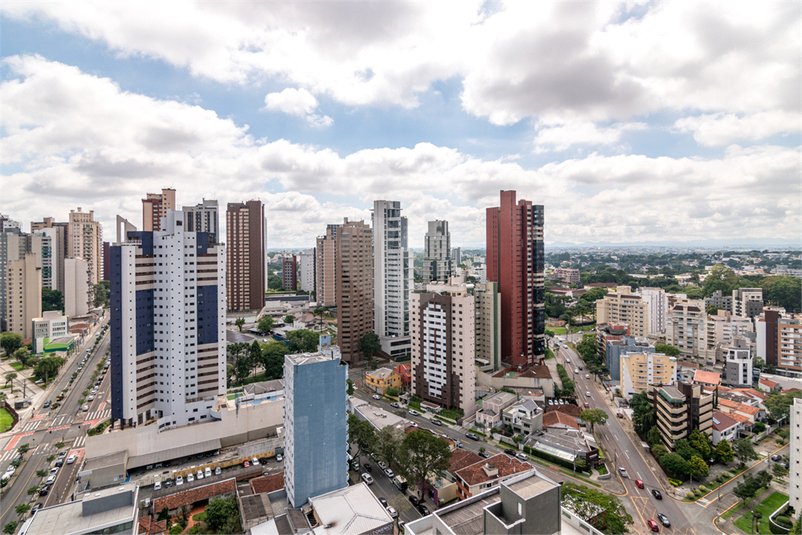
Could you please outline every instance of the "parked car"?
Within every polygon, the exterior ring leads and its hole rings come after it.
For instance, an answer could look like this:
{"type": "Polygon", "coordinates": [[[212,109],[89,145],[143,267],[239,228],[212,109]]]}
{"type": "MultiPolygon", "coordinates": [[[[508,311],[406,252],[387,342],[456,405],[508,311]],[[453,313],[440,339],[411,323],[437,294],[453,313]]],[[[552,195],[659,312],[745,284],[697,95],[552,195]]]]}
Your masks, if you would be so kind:
{"type": "Polygon", "coordinates": [[[161,490],[162,486],[162,485],[161,481],[156,481],[154,485],[153,490],[156,491],[161,490]]]}
{"type": "Polygon", "coordinates": [[[281,462],[283,461],[283,457],[282,454],[278,453],[277,455],[276,453],[276,462],[281,462]]]}
{"type": "Polygon", "coordinates": [[[647,519],[647,524],[649,528],[652,532],[659,532],[660,530],[658,524],[652,519],[647,519]]]}
{"type": "Polygon", "coordinates": [[[394,476],[394,475],[393,471],[389,468],[388,468],[384,470],[384,472],[387,476],[389,478],[393,478],[394,476]]]}
{"type": "Polygon", "coordinates": [[[361,475],[362,480],[368,485],[372,485],[373,483],[373,479],[371,475],[363,472],[361,475]]]}
{"type": "Polygon", "coordinates": [[[51,406],[52,402],[51,400],[47,400],[43,405],[43,408],[49,408],[51,406]]]}
{"type": "Polygon", "coordinates": [[[388,512],[392,518],[397,518],[398,516],[398,514],[396,510],[391,506],[386,506],[386,508],[388,512]]]}
{"type": "Polygon", "coordinates": [[[218,465],[215,469],[214,474],[216,475],[220,475],[221,473],[221,467],[219,466],[218,465]]]}
{"type": "Polygon", "coordinates": [[[443,422],[438,419],[433,419],[431,420],[432,424],[440,426],[444,425],[443,424],[443,422]]]}
{"type": "Polygon", "coordinates": [[[39,491],[39,497],[48,495],[48,491],[49,492],[47,487],[41,487],[39,491]]]}
{"type": "Polygon", "coordinates": [[[398,409],[400,408],[400,404],[396,402],[392,402],[391,405],[391,407],[398,409]]]}
{"type": "Polygon", "coordinates": [[[176,486],[180,486],[184,484],[184,480],[182,476],[178,476],[176,479],[176,486]]]}
{"type": "Polygon", "coordinates": [[[83,404],[82,411],[84,412],[88,412],[89,408],[89,406],[85,404],[84,406],[83,404]]]}
{"type": "Polygon", "coordinates": [[[188,474],[186,479],[187,483],[189,483],[194,482],[195,478],[193,474],[191,473],[189,474],[188,474]]]}
{"type": "Polygon", "coordinates": [[[657,517],[663,525],[665,527],[671,527],[671,524],[667,516],[661,513],[658,513],[657,517]]]}
{"type": "Polygon", "coordinates": [[[31,516],[33,516],[37,511],[43,507],[43,503],[39,502],[37,502],[33,507],[31,510],[31,516]]]}
{"type": "Polygon", "coordinates": [[[775,462],[778,462],[782,460],[782,456],[778,454],[775,454],[771,456],[771,460],[775,462]]]}
{"type": "Polygon", "coordinates": [[[659,500],[662,500],[662,495],[660,491],[656,489],[652,489],[651,492],[654,497],[659,500]]]}
{"type": "Polygon", "coordinates": [[[364,470],[366,470],[368,472],[372,472],[372,467],[369,462],[368,464],[367,462],[363,464],[364,470]]]}
{"type": "Polygon", "coordinates": [[[170,488],[173,486],[173,482],[172,479],[167,479],[164,483],[164,487],[166,488],[170,488]]]}
{"type": "Polygon", "coordinates": [[[386,464],[382,461],[380,461],[376,464],[383,470],[385,470],[388,468],[386,464]]]}
{"type": "Polygon", "coordinates": [[[51,468],[49,472],[50,475],[54,475],[57,474],[58,470],[58,467],[53,467],[55,468],[51,468]]]}
{"type": "Polygon", "coordinates": [[[506,449],[505,448],[504,453],[509,455],[514,456],[516,455],[516,451],[511,449],[506,449]]]}
{"type": "Polygon", "coordinates": [[[411,504],[416,507],[418,506],[420,502],[418,498],[416,496],[412,495],[408,496],[408,498],[411,504]]]}
{"type": "Polygon", "coordinates": [[[428,508],[425,504],[421,503],[417,506],[418,511],[424,516],[429,516],[430,512],[428,508]]]}
{"type": "Polygon", "coordinates": [[[207,478],[211,477],[212,476],[212,472],[210,467],[207,466],[204,471],[204,477],[207,478]]]}
{"type": "Polygon", "coordinates": [[[57,458],[62,459],[66,457],[67,453],[67,451],[63,451],[59,453],[57,458]]]}
{"type": "Polygon", "coordinates": [[[196,479],[198,480],[202,480],[204,477],[204,473],[203,471],[199,469],[196,473],[196,479]]]}
{"type": "Polygon", "coordinates": [[[94,400],[95,398],[95,396],[94,395],[90,395],[87,399],[87,401],[91,401],[90,402],[94,400]]]}
{"type": "Polygon", "coordinates": [[[251,464],[254,466],[258,466],[260,464],[257,458],[255,456],[253,459],[252,457],[251,464]]]}
{"type": "Polygon", "coordinates": [[[57,467],[62,467],[64,463],[64,462],[63,458],[60,458],[56,460],[55,465],[57,467]]]}
{"type": "Polygon", "coordinates": [[[409,412],[409,414],[415,416],[419,416],[420,414],[419,412],[413,409],[410,409],[409,412]]]}
{"type": "Polygon", "coordinates": [[[528,461],[529,459],[526,454],[520,452],[516,454],[516,457],[520,460],[524,461],[528,461]]]}
{"type": "Polygon", "coordinates": [[[52,485],[55,482],[56,476],[55,474],[50,474],[46,480],[45,485],[48,486],[52,485]]]}
{"type": "Polygon", "coordinates": [[[490,458],[490,454],[483,450],[484,451],[479,451],[478,454],[481,457],[486,458],[490,458]]]}
{"type": "Polygon", "coordinates": [[[389,504],[386,499],[382,497],[378,497],[378,499],[382,505],[383,507],[387,508],[389,504]]]}
{"type": "Polygon", "coordinates": [[[467,433],[466,432],[466,437],[473,440],[479,440],[479,436],[471,432],[467,433]]]}
{"type": "Polygon", "coordinates": [[[378,395],[375,394],[371,397],[375,400],[379,400],[382,398],[378,395]]]}
{"type": "Polygon", "coordinates": [[[243,467],[247,468],[250,467],[250,462],[247,460],[246,459],[243,463],[243,467]]]}

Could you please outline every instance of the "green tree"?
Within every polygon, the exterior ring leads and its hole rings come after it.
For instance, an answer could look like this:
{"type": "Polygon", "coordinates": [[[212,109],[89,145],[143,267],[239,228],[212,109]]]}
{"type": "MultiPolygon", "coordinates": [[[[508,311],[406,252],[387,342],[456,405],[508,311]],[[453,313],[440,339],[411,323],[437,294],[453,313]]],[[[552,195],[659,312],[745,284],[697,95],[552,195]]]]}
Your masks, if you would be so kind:
{"type": "Polygon", "coordinates": [[[416,429],[405,436],[398,451],[398,458],[401,473],[410,481],[415,483],[415,488],[419,489],[419,498],[422,497],[422,490],[430,476],[445,470],[449,467],[449,460],[452,454],[447,441],[426,430],[416,429]]]}
{"type": "Polygon", "coordinates": [[[279,341],[273,341],[267,343],[262,346],[262,356],[266,377],[269,379],[279,379],[283,377],[284,356],[290,353],[289,346],[283,342],[279,341]]]}
{"type": "Polygon", "coordinates": [[[39,492],[39,488],[35,486],[28,489],[27,492],[28,495],[33,495],[39,492]]]}
{"type": "Polygon", "coordinates": [[[28,366],[31,361],[31,354],[29,350],[26,346],[24,346],[17,349],[14,353],[14,357],[24,366],[28,366]]]}
{"type": "Polygon", "coordinates": [[[653,427],[649,429],[646,435],[646,439],[647,443],[653,448],[656,444],[661,444],[661,436],[658,427],[653,427]]]}
{"type": "Polygon", "coordinates": [[[327,308],[325,307],[318,307],[314,309],[313,314],[313,315],[321,318],[321,321],[325,315],[329,312],[327,308]]]}
{"type": "Polygon", "coordinates": [[[659,463],[661,459],[664,455],[669,453],[668,449],[661,443],[657,443],[652,448],[652,453],[659,463]]]}
{"type": "Polygon", "coordinates": [[[44,469],[39,469],[41,470],[37,470],[36,473],[37,477],[43,478],[47,476],[48,472],[48,471],[44,469]]]}
{"type": "Polygon", "coordinates": [[[783,307],[789,312],[800,312],[802,309],[802,279],[789,276],[771,276],[765,278],[761,284],[763,291],[764,300],[770,304],[783,307]]]}
{"type": "Polygon", "coordinates": [[[362,337],[359,342],[360,351],[361,351],[366,359],[372,359],[375,353],[381,349],[381,345],[380,340],[377,334],[372,332],[369,332],[362,337]]]}
{"type": "Polygon", "coordinates": [[[701,453],[696,450],[690,443],[687,439],[682,439],[675,442],[674,447],[674,451],[681,456],[688,462],[693,456],[697,456],[701,457],[701,453]]]}
{"type": "Polygon", "coordinates": [[[375,430],[369,422],[360,419],[354,414],[348,415],[348,422],[349,444],[356,446],[357,450],[354,457],[357,459],[362,452],[372,453],[376,438],[375,430]]]}
{"type": "Polygon", "coordinates": [[[22,346],[22,336],[18,334],[11,332],[4,332],[0,334],[0,346],[6,353],[6,357],[11,357],[14,352],[22,346]]]}
{"type": "Polygon", "coordinates": [[[18,449],[18,453],[20,454],[24,454],[28,452],[30,448],[30,447],[29,443],[25,443],[21,445],[20,445],[18,449]]]}
{"type": "Polygon", "coordinates": [[[754,460],[758,458],[757,454],[754,450],[752,443],[747,439],[742,439],[734,442],[732,448],[734,454],[739,460],[743,464],[750,460],[754,460]]]}
{"type": "Polygon", "coordinates": [[[283,289],[283,282],[282,278],[276,275],[270,275],[268,278],[268,289],[270,290],[279,291],[283,289]]]}
{"type": "Polygon", "coordinates": [[[354,393],[354,389],[353,382],[350,378],[346,380],[347,384],[347,394],[351,397],[354,393]]]}
{"type": "Polygon", "coordinates": [[[229,522],[231,518],[238,518],[239,514],[235,496],[229,496],[231,497],[211,499],[205,511],[205,522],[209,528],[216,532],[220,532],[225,525],[229,522]]]}
{"type": "Polygon", "coordinates": [[[713,451],[712,443],[708,436],[697,429],[694,429],[689,436],[688,441],[691,446],[700,454],[701,458],[705,460],[710,459],[713,451]]]}
{"type": "Polygon", "coordinates": [[[607,413],[602,409],[594,408],[596,409],[586,409],[581,412],[580,419],[585,422],[589,423],[591,427],[591,434],[594,430],[595,424],[605,424],[607,420],[607,413]]]}
{"type": "Polygon", "coordinates": [[[6,385],[8,385],[13,382],[13,381],[17,376],[18,375],[14,372],[7,372],[5,375],[6,385]]]}
{"type": "Polygon", "coordinates": [[[3,529],[3,533],[8,534],[14,534],[19,523],[17,521],[13,521],[4,525],[3,529]]]}
{"type": "Polygon", "coordinates": [[[64,312],[64,304],[63,293],[58,290],[53,290],[42,287],[42,311],[55,311],[64,312]]]}
{"type": "Polygon", "coordinates": [[[56,377],[58,373],[58,371],[65,362],[65,360],[61,357],[52,356],[39,359],[34,366],[33,371],[33,375],[38,379],[49,381],[56,377]]]}
{"type": "Polygon", "coordinates": [[[264,366],[264,362],[260,343],[255,339],[250,346],[249,351],[248,361],[250,365],[250,369],[252,372],[254,368],[258,366],[264,366]]]}
{"type": "Polygon", "coordinates": [[[25,503],[21,503],[16,506],[15,510],[16,514],[20,517],[24,516],[30,511],[31,507],[29,504],[25,503]]]}
{"type": "Polygon", "coordinates": [[[703,479],[707,477],[709,473],[709,468],[705,461],[701,458],[697,456],[693,456],[688,462],[689,466],[689,472],[691,476],[697,479],[703,479]]]}
{"type": "Polygon", "coordinates": [[[675,477],[680,477],[689,474],[690,470],[690,465],[683,457],[675,453],[669,453],[662,456],[660,460],[661,466],[675,477]]]}
{"type": "Polygon", "coordinates": [[[253,365],[250,360],[250,352],[246,353],[242,353],[236,360],[234,367],[235,374],[237,382],[240,383],[246,378],[247,378],[253,369],[253,365]]]}
{"type": "Polygon", "coordinates": [[[793,403],[793,399],[802,397],[802,393],[798,392],[781,393],[776,391],[770,391],[764,404],[770,415],[775,420],[779,420],[784,417],[787,422],[790,412],[790,408],[793,403]]]}
{"type": "Polygon", "coordinates": [[[596,301],[603,298],[609,291],[605,288],[600,288],[596,287],[589,290],[579,297],[579,301],[591,304],[595,304],[596,301]]]}
{"type": "Polygon", "coordinates": [[[257,326],[258,330],[264,333],[268,333],[271,332],[274,322],[273,318],[269,316],[263,316],[259,321],[257,326]]]}
{"type": "Polygon", "coordinates": [[[385,395],[389,397],[397,397],[399,393],[398,388],[393,386],[387,387],[387,388],[385,392],[385,395]]]}
{"type": "Polygon", "coordinates": [[[675,357],[680,357],[681,351],[677,348],[668,344],[661,344],[655,346],[655,352],[664,354],[668,356],[675,357]]]}
{"type": "Polygon", "coordinates": [[[561,495],[570,499],[575,514],[598,530],[606,534],[613,534],[628,533],[628,527],[634,523],[632,517],[627,511],[620,499],[613,495],[582,485],[567,481],[562,486],[561,495]]]}
{"type": "Polygon", "coordinates": [[[648,399],[646,392],[642,392],[632,396],[630,402],[630,406],[633,410],[633,421],[636,431],[641,434],[645,433],[651,428],[656,426],[656,412],[653,405],[648,399]]]}
{"type": "Polygon", "coordinates": [[[729,441],[721,439],[716,447],[715,454],[716,460],[720,463],[726,465],[730,463],[734,460],[734,454],[731,446],[729,441]]]}
{"type": "Polygon", "coordinates": [[[397,463],[399,450],[405,436],[404,432],[400,429],[394,426],[385,426],[376,433],[374,444],[374,451],[382,460],[390,466],[395,466],[397,463]]]}
{"type": "Polygon", "coordinates": [[[110,281],[106,280],[102,280],[97,284],[95,284],[93,288],[94,292],[94,306],[107,308],[110,303],[110,281]]]}
{"type": "Polygon", "coordinates": [[[242,327],[244,326],[245,322],[244,318],[240,317],[236,318],[236,319],[234,323],[237,328],[238,328],[239,332],[242,332],[242,327]]]}
{"type": "Polygon", "coordinates": [[[318,350],[320,334],[306,329],[299,329],[287,333],[287,338],[289,342],[290,351],[294,353],[303,352],[314,352],[318,350]]]}
{"type": "Polygon", "coordinates": [[[289,314],[284,317],[284,323],[287,324],[291,324],[295,321],[296,317],[294,315],[290,314],[289,314]]]}

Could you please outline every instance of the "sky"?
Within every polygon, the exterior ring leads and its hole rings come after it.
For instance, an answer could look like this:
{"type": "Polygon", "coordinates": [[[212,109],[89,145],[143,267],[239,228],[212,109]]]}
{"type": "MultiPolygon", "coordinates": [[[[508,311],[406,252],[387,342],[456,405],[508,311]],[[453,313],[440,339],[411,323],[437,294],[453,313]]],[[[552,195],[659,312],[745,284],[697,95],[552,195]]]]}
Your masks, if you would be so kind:
{"type": "Polygon", "coordinates": [[[591,2],[587,1],[255,2],[44,2],[0,2],[1,212],[24,224],[49,216],[65,221],[71,209],[93,210],[111,242],[116,214],[141,226],[141,198],[164,187],[175,188],[179,206],[217,198],[223,212],[226,203],[260,199],[266,204],[269,248],[309,248],[330,223],[369,218],[374,199],[399,200],[410,224],[409,246],[422,248],[427,220],[448,219],[454,246],[485,246],[485,208],[498,205],[500,190],[517,190],[519,197],[545,206],[545,244],[642,243],[676,244],[699,239],[802,244],[802,83],[802,2],[672,1],[591,2]]]}

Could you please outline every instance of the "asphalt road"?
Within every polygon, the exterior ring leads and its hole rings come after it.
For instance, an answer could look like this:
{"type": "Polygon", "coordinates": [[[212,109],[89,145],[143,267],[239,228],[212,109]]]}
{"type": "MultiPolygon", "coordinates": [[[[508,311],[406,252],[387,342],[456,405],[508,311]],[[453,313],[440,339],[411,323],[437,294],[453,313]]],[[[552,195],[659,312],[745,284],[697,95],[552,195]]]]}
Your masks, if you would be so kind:
{"type": "MultiPolygon", "coordinates": [[[[92,388],[91,379],[92,371],[108,349],[109,342],[106,334],[94,356],[85,366],[70,391],[57,409],[49,411],[40,407],[38,412],[6,446],[0,453],[4,459],[0,464],[0,471],[9,466],[20,444],[29,444],[30,450],[24,456],[26,460],[17,468],[16,475],[7,487],[0,506],[0,527],[14,520],[23,520],[15,512],[16,505],[30,502],[29,489],[40,486],[45,481],[35,473],[39,470],[50,470],[56,461],[48,462],[48,457],[57,455],[61,451],[79,454],[79,459],[72,465],[65,464],[58,472],[55,481],[46,497],[38,498],[37,502],[50,506],[68,499],[72,489],[72,484],[83,457],[83,444],[88,426],[81,426],[86,415],[97,413],[108,395],[108,381],[106,377],[87,413],[83,413],[78,402],[83,391],[92,388]],[[63,450],[58,450],[54,445],[60,441],[68,443],[63,450]],[[78,446],[73,448],[69,444],[78,441],[78,446]]],[[[47,399],[53,401],[68,386],[72,373],[77,370],[85,350],[79,353],[60,373],[55,385],[47,399]]],[[[90,339],[86,346],[90,347],[94,339],[90,339]]]]}

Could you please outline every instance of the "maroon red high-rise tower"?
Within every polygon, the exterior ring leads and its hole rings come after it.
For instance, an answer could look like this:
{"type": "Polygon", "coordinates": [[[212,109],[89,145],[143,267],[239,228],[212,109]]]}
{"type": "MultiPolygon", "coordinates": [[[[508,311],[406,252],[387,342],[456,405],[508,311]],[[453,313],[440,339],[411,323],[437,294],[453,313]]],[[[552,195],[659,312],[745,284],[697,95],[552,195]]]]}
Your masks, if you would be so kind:
{"type": "Polygon", "coordinates": [[[516,191],[500,191],[500,207],[487,208],[487,279],[498,283],[498,289],[501,295],[501,339],[502,361],[515,366],[527,367],[539,362],[545,352],[545,328],[544,243],[543,239],[544,207],[525,200],[516,201],[516,191]]]}

